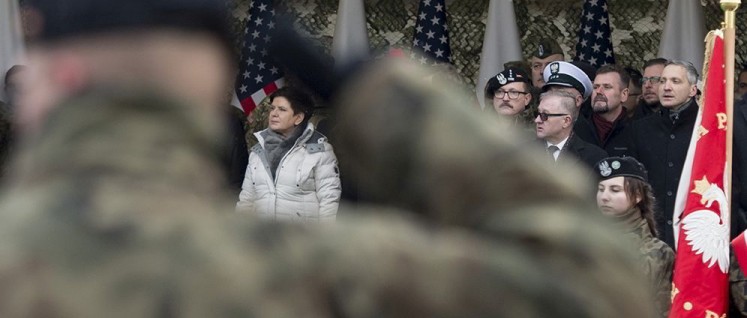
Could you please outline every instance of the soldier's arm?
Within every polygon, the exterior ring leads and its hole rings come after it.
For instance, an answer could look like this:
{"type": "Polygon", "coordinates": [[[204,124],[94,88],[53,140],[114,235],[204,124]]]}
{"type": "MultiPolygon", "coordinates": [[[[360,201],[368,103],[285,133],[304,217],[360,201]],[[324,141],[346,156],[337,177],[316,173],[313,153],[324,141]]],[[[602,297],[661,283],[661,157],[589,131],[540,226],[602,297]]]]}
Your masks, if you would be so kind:
{"type": "Polygon", "coordinates": [[[729,274],[730,292],[732,300],[742,317],[747,317],[747,280],[737,261],[733,252],[730,252],[730,267],[729,274]]]}
{"type": "Polygon", "coordinates": [[[651,268],[652,272],[653,283],[656,300],[656,304],[657,308],[664,318],[668,315],[671,305],[671,296],[672,278],[675,255],[672,249],[665,245],[663,246],[666,247],[658,251],[658,259],[652,259],[653,264],[651,268]]]}

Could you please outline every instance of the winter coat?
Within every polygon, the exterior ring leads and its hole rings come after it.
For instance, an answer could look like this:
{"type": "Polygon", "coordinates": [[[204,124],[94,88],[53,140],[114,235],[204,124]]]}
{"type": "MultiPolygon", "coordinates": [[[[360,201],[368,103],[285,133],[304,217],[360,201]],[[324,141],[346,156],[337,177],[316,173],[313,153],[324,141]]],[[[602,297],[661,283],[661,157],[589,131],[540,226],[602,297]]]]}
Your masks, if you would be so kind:
{"type": "Polygon", "coordinates": [[[574,134],[583,140],[599,147],[606,151],[609,156],[617,156],[621,157],[630,155],[631,142],[628,130],[630,120],[624,117],[622,119],[614,122],[613,127],[606,139],[602,141],[599,140],[598,132],[592,119],[588,118],[582,121],[581,120],[577,121],[574,127],[574,134]]]}
{"type": "Polygon", "coordinates": [[[574,134],[571,135],[566,144],[561,151],[557,160],[571,162],[580,164],[590,170],[588,171],[594,171],[596,163],[609,156],[604,150],[595,145],[586,142],[574,134]]]}
{"type": "Polygon", "coordinates": [[[670,109],[664,108],[659,112],[634,122],[631,126],[631,132],[634,150],[630,153],[647,168],[649,181],[653,189],[657,205],[655,216],[659,238],[670,246],[674,248],[674,239],[672,223],[674,204],[681,175],[699,107],[693,98],[689,106],[680,113],[678,118],[673,121],[670,117],[670,109]]]}
{"type": "Polygon", "coordinates": [[[337,159],[326,137],[315,130],[313,124],[309,123],[304,131],[292,147],[282,158],[276,171],[276,179],[272,177],[269,163],[264,146],[268,129],[255,133],[259,143],[252,147],[237,207],[237,211],[257,213],[261,218],[276,220],[287,220],[303,222],[318,222],[335,220],[341,191],[337,159]]]}

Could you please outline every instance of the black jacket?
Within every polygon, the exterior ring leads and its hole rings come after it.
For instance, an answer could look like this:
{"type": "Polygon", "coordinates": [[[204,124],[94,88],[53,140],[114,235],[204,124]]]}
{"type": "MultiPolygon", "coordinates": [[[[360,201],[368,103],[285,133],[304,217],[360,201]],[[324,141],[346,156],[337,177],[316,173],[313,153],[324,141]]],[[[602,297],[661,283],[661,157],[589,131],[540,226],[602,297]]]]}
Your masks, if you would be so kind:
{"type": "Polygon", "coordinates": [[[560,153],[557,160],[577,163],[587,167],[593,172],[597,163],[609,155],[602,149],[594,145],[584,141],[574,134],[572,134],[560,153]]]}
{"type": "Polygon", "coordinates": [[[604,141],[600,141],[597,131],[592,119],[588,118],[585,120],[578,120],[574,127],[574,133],[583,140],[599,147],[606,151],[609,156],[630,156],[631,154],[632,142],[627,128],[631,120],[624,116],[623,116],[621,120],[616,121],[610,133],[604,141]]]}
{"type": "Polygon", "coordinates": [[[680,178],[689,146],[695,121],[699,108],[695,99],[691,99],[689,106],[680,113],[678,118],[673,121],[670,117],[670,109],[662,108],[661,112],[633,122],[630,129],[634,150],[630,153],[641,162],[647,168],[649,181],[655,194],[656,204],[655,218],[660,239],[674,248],[674,240],[672,224],[672,216],[680,178]]]}
{"type": "Polygon", "coordinates": [[[649,115],[658,113],[662,108],[659,102],[658,102],[652,106],[650,106],[640,99],[637,106],[631,119],[636,120],[644,118],[649,116],[649,115]]]}

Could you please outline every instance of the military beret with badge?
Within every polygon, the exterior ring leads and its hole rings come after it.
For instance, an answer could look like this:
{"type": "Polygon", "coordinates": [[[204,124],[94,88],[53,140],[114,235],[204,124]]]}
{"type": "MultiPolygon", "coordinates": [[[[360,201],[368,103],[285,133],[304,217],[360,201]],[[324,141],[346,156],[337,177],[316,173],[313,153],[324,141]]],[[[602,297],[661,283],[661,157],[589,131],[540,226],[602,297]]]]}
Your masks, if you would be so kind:
{"type": "Polygon", "coordinates": [[[639,179],[648,183],[647,172],[643,164],[632,157],[609,157],[602,160],[596,164],[596,172],[602,180],[608,179],[620,176],[631,177],[639,179]]]}

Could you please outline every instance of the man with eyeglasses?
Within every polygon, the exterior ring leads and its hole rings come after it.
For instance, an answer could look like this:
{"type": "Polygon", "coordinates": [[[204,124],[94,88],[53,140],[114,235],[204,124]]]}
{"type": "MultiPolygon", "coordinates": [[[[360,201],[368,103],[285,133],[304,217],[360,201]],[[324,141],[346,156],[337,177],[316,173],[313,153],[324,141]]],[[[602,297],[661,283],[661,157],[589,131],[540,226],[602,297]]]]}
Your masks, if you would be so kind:
{"type": "Polygon", "coordinates": [[[668,61],[667,59],[661,58],[655,58],[645,62],[643,76],[640,81],[642,88],[642,94],[639,102],[633,117],[634,120],[646,117],[659,111],[661,105],[659,99],[659,82],[664,68],[668,61]]]}
{"type": "Polygon", "coordinates": [[[628,88],[629,90],[628,98],[623,104],[626,110],[628,119],[633,117],[638,106],[642,95],[642,85],[641,80],[643,76],[637,69],[630,67],[625,67],[625,71],[627,72],[630,77],[628,88]]]}
{"type": "Polygon", "coordinates": [[[540,88],[547,82],[543,75],[544,70],[548,64],[557,61],[564,61],[564,54],[559,44],[553,39],[546,38],[539,41],[537,49],[533,51],[533,54],[530,60],[530,65],[532,73],[532,84],[536,87],[540,88]]]}
{"type": "Polygon", "coordinates": [[[541,141],[547,152],[548,158],[555,162],[560,161],[573,162],[588,167],[593,170],[597,162],[608,156],[604,150],[592,144],[587,143],[572,133],[575,119],[578,115],[578,109],[576,105],[576,95],[564,91],[552,90],[541,94],[538,110],[539,113],[535,120],[537,138],[541,141]]]}
{"type": "Polygon", "coordinates": [[[485,104],[493,106],[485,108],[487,112],[494,112],[510,121],[515,126],[530,127],[531,122],[522,120],[528,116],[522,116],[532,99],[532,95],[530,91],[529,76],[522,70],[517,68],[509,67],[488,80],[485,89],[485,104]]]}

